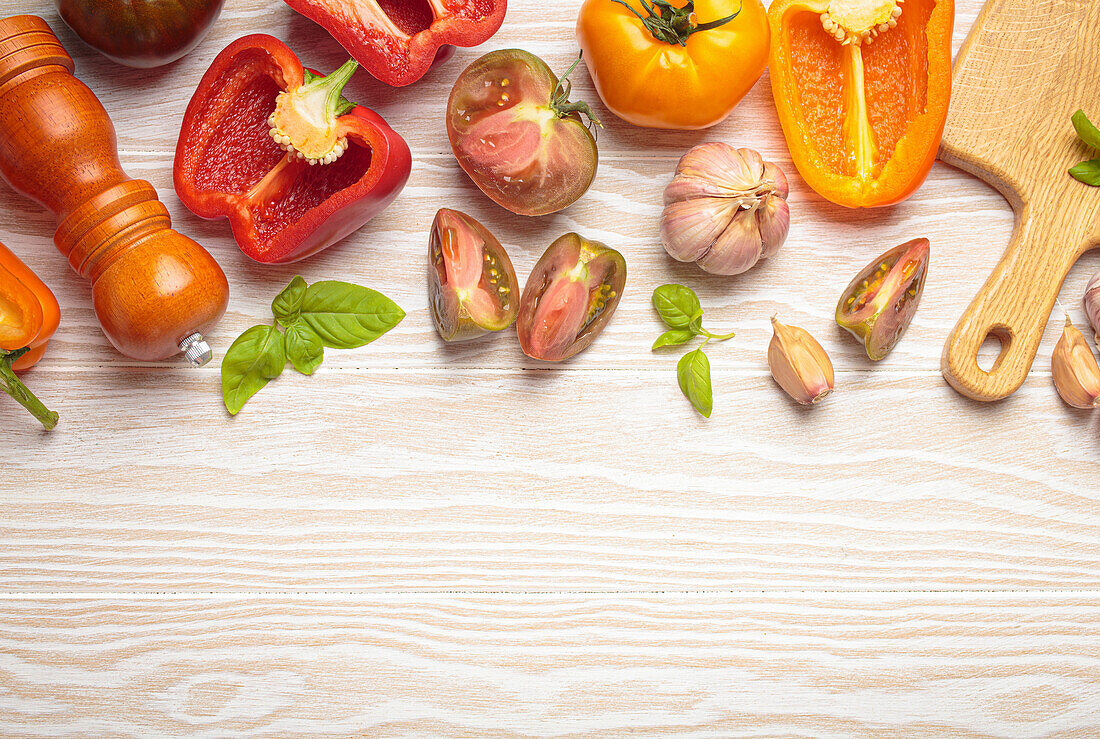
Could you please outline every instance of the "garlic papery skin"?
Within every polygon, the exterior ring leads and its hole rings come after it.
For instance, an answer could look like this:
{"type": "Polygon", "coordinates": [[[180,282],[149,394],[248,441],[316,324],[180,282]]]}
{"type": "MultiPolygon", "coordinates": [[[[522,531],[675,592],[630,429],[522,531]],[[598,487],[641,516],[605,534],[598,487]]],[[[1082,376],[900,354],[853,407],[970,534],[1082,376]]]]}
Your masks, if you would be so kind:
{"type": "Polygon", "coordinates": [[[1100,272],[1096,272],[1086,285],[1083,302],[1086,314],[1095,336],[1100,336],[1100,272]]]}
{"type": "Polygon", "coordinates": [[[745,148],[738,149],[724,143],[708,143],[694,147],[679,160],[673,180],[666,188],[660,229],[662,242],[667,252],[678,261],[695,262],[705,271],[716,274],[733,275],[745,272],[760,261],[775,254],[786,238],[790,228],[790,213],[787,201],[789,186],[785,175],[775,164],[764,161],[758,152],[745,148]]]}
{"type": "Polygon", "coordinates": [[[771,319],[773,334],[768,350],[768,362],[773,378],[790,397],[802,405],[814,405],[831,393],[834,387],[834,372],[830,359],[819,343],[803,328],[782,324],[775,317],[771,319]]]}
{"type": "Polygon", "coordinates": [[[1075,328],[1067,317],[1065,327],[1052,355],[1051,367],[1054,384],[1060,397],[1070,406],[1081,409],[1093,409],[1100,403],[1100,367],[1083,334],[1075,328]]]}

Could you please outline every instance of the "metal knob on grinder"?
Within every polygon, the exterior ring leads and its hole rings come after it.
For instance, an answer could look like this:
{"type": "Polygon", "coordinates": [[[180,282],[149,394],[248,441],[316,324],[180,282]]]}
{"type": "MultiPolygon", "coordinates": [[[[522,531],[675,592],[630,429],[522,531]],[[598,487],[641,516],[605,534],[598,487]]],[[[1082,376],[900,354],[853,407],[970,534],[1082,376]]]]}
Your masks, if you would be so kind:
{"type": "Polygon", "coordinates": [[[137,360],[162,360],[182,352],[197,367],[209,359],[209,348],[201,338],[224,313],[228,300],[228,280],[212,256],[197,243],[172,229],[169,214],[148,182],[127,177],[118,160],[115,131],[105,109],[89,88],[73,76],[73,62],[43,19],[24,14],[0,20],[0,174],[13,188],[53,211],[58,224],[53,241],[75,271],[92,283],[93,305],[105,335],[120,352],[137,360]]]}

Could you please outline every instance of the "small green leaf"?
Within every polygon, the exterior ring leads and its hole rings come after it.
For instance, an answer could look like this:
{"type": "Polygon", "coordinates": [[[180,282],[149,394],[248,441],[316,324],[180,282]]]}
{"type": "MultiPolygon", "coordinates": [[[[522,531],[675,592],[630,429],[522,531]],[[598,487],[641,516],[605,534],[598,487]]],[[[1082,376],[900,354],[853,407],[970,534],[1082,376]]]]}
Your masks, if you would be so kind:
{"type": "Polygon", "coordinates": [[[1089,119],[1083,110],[1077,110],[1072,117],[1072,123],[1080,139],[1088,146],[1095,149],[1100,149],[1100,131],[1089,119]]]}
{"type": "Polygon", "coordinates": [[[695,337],[696,334],[689,330],[675,329],[666,332],[659,336],[652,346],[652,351],[664,347],[679,345],[686,343],[695,337]]]}
{"type": "Polygon", "coordinates": [[[280,375],[286,363],[283,336],[275,325],[257,325],[248,329],[235,340],[226,353],[221,365],[223,400],[230,415],[236,415],[248,400],[271,380],[280,375]]]}
{"type": "Polygon", "coordinates": [[[692,329],[692,324],[697,322],[701,319],[702,311],[699,299],[691,289],[679,284],[665,284],[655,289],[652,298],[653,305],[662,319],[671,329],[692,329]]]}
{"type": "Polygon", "coordinates": [[[1091,160],[1083,161],[1073,167],[1069,170],[1069,174],[1079,181],[1091,186],[1100,187],[1100,159],[1093,159],[1091,160]]]}
{"type": "Polygon", "coordinates": [[[378,292],[365,287],[339,281],[321,281],[308,286],[300,310],[300,319],[312,329],[325,346],[333,348],[355,348],[371,342],[398,324],[405,316],[405,312],[390,299],[378,292]]]}
{"type": "Polygon", "coordinates": [[[287,358],[297,371],[306,375],[311,375],[322,362],[324,357],[324,346],[321,340],[313,330],[303,322],[299,321],[288,327],[285,333],[285,350],[287,358]]]}
{"type": "Polygon", "coordinates": [[[274,299],[271,306],[273,314],[282,326],[288,327],[298,320],[301,310],[301,306],[305,296],[307,285],[304,279],[300,276],[296,276],[291,281],[274,299]]]}
{"type": "Polygon", "coordinates": [[[709,418],[712,410],[712,390],[709,360],[700,347],[684,355],[679,361],[677,367],[678,383],[683,393],[689,400],[698,412],[705,417],[709,418]]]}

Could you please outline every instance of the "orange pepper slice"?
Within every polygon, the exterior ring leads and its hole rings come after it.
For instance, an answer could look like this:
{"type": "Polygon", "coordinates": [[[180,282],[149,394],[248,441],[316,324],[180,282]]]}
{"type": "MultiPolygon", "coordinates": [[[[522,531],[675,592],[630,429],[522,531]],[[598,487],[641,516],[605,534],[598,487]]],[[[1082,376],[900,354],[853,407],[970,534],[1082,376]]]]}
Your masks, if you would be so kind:
{"type": "Polygon", "coordinates": [[[38,277],[4,245],[0,243],[0,351],[12,352],[26,347],[30,350],[12,362],[13,369],[23,370],[33,366],[44,353],[49,340],[58,327],[60,319],[60,308],[54,295],[38,277]]]}
{"type": "Polygon", "coordinates": [[[0,263],[0,349],[12,351],[28,346],[37,337],[42,324],[42,311],[40,303],[32,291],[16,278],[4,265],[0,263]]]}
{"type": "Polygon", "coordinates": [[[954,15],[954,0],[775,0],[768,11],[773,40],[770,56],[772,90],[779,117],[793,161],[806,182],[825,199],[849,207],[887,206],[904,200],[922,184],[936,157],[947,113],[951,83],[951,44],[954,15]]]}

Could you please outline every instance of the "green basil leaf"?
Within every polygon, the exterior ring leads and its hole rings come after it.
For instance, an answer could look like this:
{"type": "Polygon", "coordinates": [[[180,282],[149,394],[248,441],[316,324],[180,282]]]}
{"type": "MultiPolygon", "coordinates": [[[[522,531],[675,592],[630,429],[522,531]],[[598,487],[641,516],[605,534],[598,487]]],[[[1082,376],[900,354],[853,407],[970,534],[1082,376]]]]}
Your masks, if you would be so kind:
{"type": "Polygon", "coordinates": [[[405,312],[390,299],[378,292],[365,287],[339,281],[321,281],[308,286],[301,306],[300,319],[310,327],[327,347],[344,349],[360,347],[374,340],[398,324],[405,316],[405,312]]]}
{"type": "Polygon", "coordinates": [[[288,327],[293,323],[298,320],[307,287],[305,280],[300,276],[296,276],[291,281],[274,299],[271,306],[274,316],[284,327],[288,327]]]}
{"type": "Polygon", "coordinates": [[[709,360],[701,348],[687,353],[679,361],[677,367],[678,383],[683,393],[689,400],[698,412],[705,417],[709,418],[712,410],[712,391],[709,360]]]}
{"type": "Polygon", "coordinates": [[[701,319],[702,311],[699,299],[691,289],[679,284],[665,284],[655,289],[652,298],[653,305],[662,319],[671,329],[691,329],[693,323],[701,319]]]}
{"type": "Polygon", "coordinates": [[[221,365],[222,390],[225,406],[231,415],[236,415],[248,400],[271,380],[280,375],[286,363],[283,336],[275,325],[257,325],[248,329],[235,340],[226,353],[221,365]]]}
{"type": "Polygon", "coordinates": [[[658,337],[652,346],[652,350],[656,350],[663,347],[679,345],[686,343],[695,337],[696,334],[689,330],[675,329],[667,331],[658,337]]]}
{"type": "Polygon", "coordinates": [[[1077,180],[1094,187],[1100,186],[1100,159],[1093,159],[1081,162],[1069,170],[1069,174],[1077,180]]]}
{"type": "Polygon", "coordinates": [[[1091,148],[1100,149],[1100,131],[1089,119],[1083,110],[1077,110],[1072,117],[1072,123],[1081,141],[1091,148]]]}
{"type": "Polygon", "coordinates": [[[299,321],[288,327],[285,333],[285,350],[287,358],[297,371],[306,375],[311,375],[322,362],[324,357],[324,346],[319,336],[307,325],[303,322],[299,321]]]}

